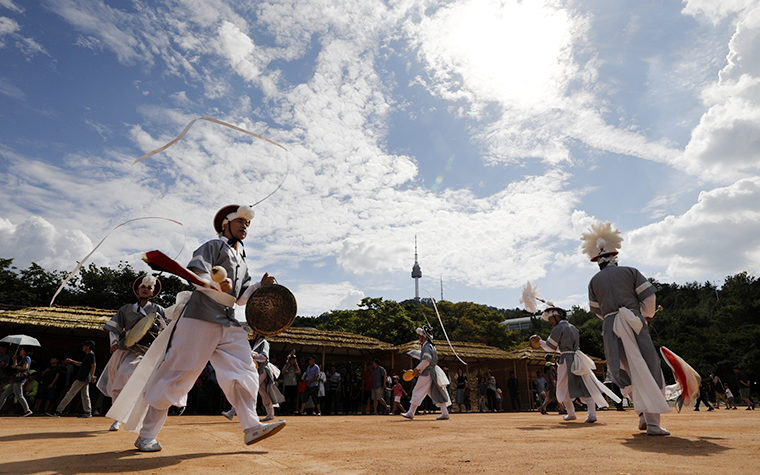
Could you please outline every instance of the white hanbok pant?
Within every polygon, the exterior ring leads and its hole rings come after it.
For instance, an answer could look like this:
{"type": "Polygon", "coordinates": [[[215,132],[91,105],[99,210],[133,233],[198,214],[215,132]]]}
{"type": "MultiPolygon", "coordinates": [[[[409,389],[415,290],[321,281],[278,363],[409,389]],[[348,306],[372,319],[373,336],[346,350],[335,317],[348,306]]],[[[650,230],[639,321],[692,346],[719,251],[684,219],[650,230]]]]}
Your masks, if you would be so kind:
{"type": "Polygon", "coordinates": [[[142,356],[134,352],[127,350],[118,349],[112,355],[108,363],[108,382],[106,388],[107,395],[115,401],[142,359],[142,356]]]}
{"type": "Polygon", "coordinates": [[[269,395],[266,390],[265,383],[267,376],[266,372],[264,372],[259,374],[259,393],[258,393],[262,403],[266,409],[267,413],[267,417],[274,417],[274,406],[269,395]]]}
{"type": "MultiPolygon", "coordinates": [[[[418,407],[421,405],[425,397],[429,395],[434,383],[430,375],[421,376],[418,377],[416,385],[415,384],[410,402],[411,406],[418,407]]],[[[440,407],[444,408],[448,405],[445,403],[435,404],[440,407]]]]}
{"type": "MultiPolygon", "coordinates": [[[[575,416],[575,407],[569,394],[568,373],[570,371],[569,366],[565,361],[564,363],[558,365],[557,374],[557,381],[556,394],[557,400],[563,404],[569,416],[575,416]]],[[[592,397],[580,397],[580,400],[588,407],[588,417],[592,418],[592,419],[596,417],[596,405],[592,397]]]]}
{"type": "Polygon", "coordinates": [[[145,439],[155,439],[166,421],[169,408],[174,405],[183,405],[187,395],[209,360],[215,370],[218,383],[231,405],[235,408],[243,430],[253,429],[262,425],[256,412],[256,398],[259,387],[259,375],[253,363],[247,332],[240,327],[227,327],[206,321],[183,317],[176,324],[170,347],[163,362],[149,382],[144,397],[149,407],[139,436],[145,439]]]}

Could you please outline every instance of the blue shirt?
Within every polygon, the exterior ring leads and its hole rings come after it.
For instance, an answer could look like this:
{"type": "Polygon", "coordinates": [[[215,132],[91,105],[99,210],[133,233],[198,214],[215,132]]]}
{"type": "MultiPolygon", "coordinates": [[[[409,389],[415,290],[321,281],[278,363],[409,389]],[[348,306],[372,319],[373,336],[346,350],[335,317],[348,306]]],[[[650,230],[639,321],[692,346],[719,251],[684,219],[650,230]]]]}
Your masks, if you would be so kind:
{"type": "MultiPolygon", "coordinates": [[[[26,363],[27,366],[26,371],[28,373],[31,369],[31,357],[27,355],[20,361],[18,366],[19,366],[23,367],[26,363]]],[[[21,384],[24,384],[26,381],[26,377],[25,379],[21,381],[21,384]]]]}
{"type": "Polygon", "coordinates": [[[318,365],[314,364],[307,367],[305,375],[306,381],[315,380],[308,384],[312,387],[318,386],[319,382],[318,378],[320,373],[320,369],[318,365]]]}

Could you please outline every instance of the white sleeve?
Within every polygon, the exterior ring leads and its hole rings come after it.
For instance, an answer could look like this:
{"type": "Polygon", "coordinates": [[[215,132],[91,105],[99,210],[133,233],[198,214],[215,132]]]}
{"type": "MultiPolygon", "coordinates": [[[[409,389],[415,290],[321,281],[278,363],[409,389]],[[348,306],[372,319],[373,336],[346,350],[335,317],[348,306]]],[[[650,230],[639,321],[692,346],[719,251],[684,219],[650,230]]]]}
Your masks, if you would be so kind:
{"type": "Polygon", "coordinates": [[[112,346],[118,344],[119,340],[119,337],[113,333],[112,332],[108,332],[110,342],[110,346],[112,346]]]}
{"type": "MultiPolygon", "coordinates": [[[[209,283],[214,289],[219,290],[220,290],[220,285],[212,280],[210,274],[205,272],[200,272],[196,273],[200,279],[205,281],[209,283]]],[[[196,284],[193,285],[197,286],[195,287],[202,288],[196,284]]]]}
{"type": "Polygon", "coordinates": [[[428,359],[424,359],[424,357],[417,366],[416,368],[418,371],[422,371],[430,365],[430,361],[428,359]]]}
{"type": "Polygon", "coordinates": [[[247,288],[243,293],[236,303],[241,306],[245,306],[249,298],[255,290],[261,287],[260,281],[254,283],[247,288]]]}
{"type": "Polygon", "coordinates": [[[656,294],[652,294],[644,299],[640,304],[640,310],[642,315],[646,318],[652,318],[656,312],[656,294]]]}
{"type": "Polygon", "coordinates": [[[540,343],[541,348],[550,353],[557,352],[560,350],[558,348],[554,349],[548,346],[546,341],[542,339],[539,341],[540,343]]]}

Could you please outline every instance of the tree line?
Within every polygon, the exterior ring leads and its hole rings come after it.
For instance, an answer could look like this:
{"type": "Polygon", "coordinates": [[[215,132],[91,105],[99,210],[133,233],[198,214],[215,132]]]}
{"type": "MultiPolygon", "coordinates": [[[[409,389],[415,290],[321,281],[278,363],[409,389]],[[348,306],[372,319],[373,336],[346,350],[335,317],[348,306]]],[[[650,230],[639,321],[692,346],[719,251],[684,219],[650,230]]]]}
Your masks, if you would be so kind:
{"type": "MultiPolygon", "coordinates": [[[[92,263],[81,267],[78,273],[74,275],[56,298],[55,304],[61,306],[80,306],[115,310],[128,303],[137,301],[132,289],[132,284],[140,274],[127,263],[121,261],[116,268],[99,267],[92,263]]],[[[54,294],[69,273],[62,271],[47,271],[36,263],[32,263],[27,269],[19,269],[13,265],[13,259],[0,258],[0,304],[25,307],[44,307],[48,306],[54,294]]],[[[173,304],[177,293],[184,290],[190,290],[194,288],[173,275],[163,275],[159,277],[162,287],[162,293],[153,300],[157,304],[167,307],[173,304]]]]}
{"type": "MultiPolygon", "coordinates": [[[[755,364],[760,358],[760,281],[746,272],[726,277],[720,288],[711,283],[666,284],[649,279],[657,289],[657,302],[664,307],[650,324],[650,333],[656,346],[665,346],[678,354],[705,377],[713,370],[725,381],[733,381],[732,367],[736,365],[750,375],[757,374],[755,364]]],[[[427,299],[398,302],[377,297],[365,297],[354,310],[332,310],[315,317],[298,316],[294,326],[312,327],[322,330],[343,331],[375,338],[393,344],[403,344],[416,338],[415,328],[430,323],[439,338],[443,339],[432,301],[427,299]]],[[[508,351],[525,346],[530,335],[534,333],[546,338],[552,329],[551,325],[523,309],[501,309],[475,303],[442,301],[437,303],[441,318],[451,340],[481,343],[508,351]],[[532,316],[530,329],[519,331],[509,331],[503,320],[532,316]]],[[[92,264],[82,267],[56,299],[58,305],[115,309],[135,299],[131,286],[138,274],[128,263],[120,262],[116,268],[99,267],[92,264]]],[[[12,259],[0,258],[0,304],[23,306],[47,306],[55,291],[68,273],[60,271],[47,271],[33,262],[27,269],[16,269],[12,259]]],[[[604,358],[600,319],[579,306],[572,306],[569,319],[579,330],[581,350],[592,356],[604,358]]],[[[155,301],[161,305],[170,306],[177,292],[193,288],[175,276],[161,275],[163,292],[155,301]]]]}

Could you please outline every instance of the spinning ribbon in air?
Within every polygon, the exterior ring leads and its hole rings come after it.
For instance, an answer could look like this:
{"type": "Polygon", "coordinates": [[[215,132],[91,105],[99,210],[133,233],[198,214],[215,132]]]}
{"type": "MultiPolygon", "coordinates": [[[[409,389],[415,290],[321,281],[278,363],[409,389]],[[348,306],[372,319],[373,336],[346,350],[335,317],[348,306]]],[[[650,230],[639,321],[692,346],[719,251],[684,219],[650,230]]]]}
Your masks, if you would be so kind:
{"type": "Polygon", "coordinates": [[[467,365],[467,363],[460,358],[453,347],[446,332],[446,331],[436,305],[435,301],[431,294],[426,290],[424,291],[429,295],[432,302],[438,319],[445,337],[451,349],[455,356],[462,364],[467,365]]]}
{"type": "MultiPolygon", "coordinates": [[[[133,162],[133,165],[141,161],[165,150],[182,139],[197,120],[203,120],[218,124],[246,134],[260,139],[279,147],[287,152],[287,149],[278,143],[260,135],[254,133],[233,125],[216,119],[204,117],[200,117],[191,121],[185,128],[180,135],[165,145],[142,156],[133,162]]],[[[262,202],[267,199],[280,189],[280,188],[289,174],[289,161],[286,159],[286,171],[284,176],[277,187],[270,193],[262,199],[250,206],[254,206],[262,202]]]]}
{"type": "MultiPolygon", "coordinates": [[[[124,222],[118,225],[106,234],[106,235],[77,265],[73,271],[66,277],[53,296],[50,303],[51,308],[56,298],[73,276],[87,261],[91,256],[103,243],[113,231],[127,224],[141,220],[156,219],[168,221],[175,223],[183,227],[183,233],[185,232],[184,225],[180,222],[172,219],[160,217],[142,217],[136,218],[124,222]]],[[[184,240],[183,242],[183,246],[178,253],[177,256],[181,253],[184,248],[184,240]]],[[[186,232],[185,237],[186,239],[186,232]]]]}

